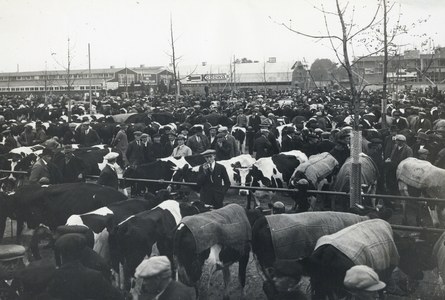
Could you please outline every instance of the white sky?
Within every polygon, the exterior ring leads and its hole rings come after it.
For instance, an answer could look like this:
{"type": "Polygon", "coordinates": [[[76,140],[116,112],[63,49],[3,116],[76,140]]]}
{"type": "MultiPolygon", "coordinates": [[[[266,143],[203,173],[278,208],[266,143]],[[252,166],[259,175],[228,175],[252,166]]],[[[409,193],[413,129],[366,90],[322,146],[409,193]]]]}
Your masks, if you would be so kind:
{"type": "MultiPolygon", "coordinates": [[[[323,14],[312,7],[322,4],[331,12],[335,0],[138,0],[0,0],[0,72],[15,72],[19,66],[20,71],[38,71],[48,69],[64,69],[59,64],[66,66],[68,51],[68,36],[73,54],[71,69],[88,69],[88,43],[90,43],[92,68],[108,68],[112,65],[117,67],[158,66],[167,66],[170,62],[170,14],[172,15],[176,54],[182,57],[179,65],[195,65],[204,62],[211,64],[229,64],[232,57],[263,61],[275,56],[278,62],[301,60],[305,59],[310,65],[316,58],[336,59],[327,41],[318,41],[297,35],[277,24],[285,22],[294,29],[311,34],[325,34],[323,14]]],[[[441,32],[445,27],[445,0],[393,0],[390,2],[401,3],[401,23],[408,25],[429,16],[429,21],[416,28],[412,33],[427,33],[437,45],[445,46],[445,34],[441,32]]],[[[359,25],[369,21],[375,9],[378,0],[350,0],[349,9],[356,6],[355,20],[359,25]]],[[[406,36],[398,42],[419,47],[420,39],[406,36]]],[[[336,19],[330,23],[330,29],[338,33],[339,23],[336,19]]],[[[400,8],[396,5],[392,13],[392,20],[396,20],[400,8]]],[[[364,55],[358,48],[354,55],[364,55]]]]}

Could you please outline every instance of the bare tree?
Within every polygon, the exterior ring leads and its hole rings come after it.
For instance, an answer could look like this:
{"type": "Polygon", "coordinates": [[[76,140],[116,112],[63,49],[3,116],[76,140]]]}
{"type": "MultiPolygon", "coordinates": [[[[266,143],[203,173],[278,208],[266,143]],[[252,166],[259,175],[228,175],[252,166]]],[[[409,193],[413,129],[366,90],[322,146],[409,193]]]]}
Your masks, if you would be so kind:
{"type": "Polygon", "coordinates": [[[67,60],[65,64],[61,61],[57,60],[55,56],[56,54],[57,53],[52,53],[54,59],[58,65],[62,67],[65,71],[65,74],[63,75],[63,79],[67,87],[68,109],[68,121],[71,122],[71,101],[70,97],[71,95],[71,91],[74,85],[75,81],[75,77],[71,73],[72,69],[71,67],[74,57],[73,53],[75,47],[70,45],[70,37],[68,37],[67,43],[68,41],[67,54],[67,60]]]}
{"type": "Polygon", "coordinates": [[[37,82],[38,84],[44,88],[45,105],[48,101],[48,98],[47,100],[49,88],[54,85],[54,79],[53,75],[50,75],[47,69],[47,68],[41,73],[43,74],[39,75],[39,79],[37,82]]]}
{"type": "MultiPolygon", "coordinates": [[[[371,33],[376,32],[376,28],[383,22],[384,28],[384,35],[388,36],[387,29],[387,19],[386,0],[380,0],[377,5],[376,9],[365,25],[359,27],[354,19],[355,7],[352,8],[351,18],[346,21],[345,18],[349,3],[343,6],[339,2],[339,0],[335,0],[335,10],[331,12],[325,9],[323,5],[317,9],[322,13],[327,34],[323,35],[319,35],[309,34],[292,28],[284,23],[281,23],[282,26],[299,35],[318,40],[328,40],[332,50],[340,63],[346,70],[349,81],[349,87],[352,100],[353,110],[353,129],[352,148],[351,153],[353,162],[352,165],[352,171],[350,191],[350,201],[352,206],[357,201],[361,202],[360,176],[358,176],[360,171],[359,154],[361,150],[361,134],[359,128],[359,103],[360,95],[365,86],[364,77],[357,76],[353,69],[353,63],[350,58],[350,53],[354,53],[354,46],[363,45],[367,48],[369,52],[368,56],[374,55],[388,49],[388,38],[383,39],[383,44],[379,43],[379,39],[369,39],[365,37],[371,33]],[[340,25],[340,35],[333,34],[334,27],[328,23],[328,19],[331,15],[339,19],[335,23],[340,25]],[[384,15],[383,20],[379,18],[379,13],[384,5],[383,12],[384,15]],[[357,85],[357,80],[362,82],[357,85]]],[[[395,38],[395,32],[392,37],[395,38]]]]}

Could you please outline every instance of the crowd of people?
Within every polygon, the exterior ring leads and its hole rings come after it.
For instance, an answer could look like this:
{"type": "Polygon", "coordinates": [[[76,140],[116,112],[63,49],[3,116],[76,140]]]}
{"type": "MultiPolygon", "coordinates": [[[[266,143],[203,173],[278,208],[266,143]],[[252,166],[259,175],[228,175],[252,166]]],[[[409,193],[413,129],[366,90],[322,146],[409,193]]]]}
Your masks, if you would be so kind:
{"type": "MultiPolygon", "coordinates": [[[[293,150],[300,150],[308,156],[328,151],[342,165],[351,154],[352,107],[349,94],[338,91],[317,90],[302,93],[283,91],[272,95],[257,93],[239,94],[237,100],[211,95],[207,97],[193,95],[183,96],[178,104],[171,98],[144,98],[121,100],[109,97],[94,100],[96,113],[105,115],[124,113],[168,114],[176,121],[165,125],[142,124],[130,132],[128,123],[118,122],[109,146],[114,149],[104,157],[107,163],[96,183],[118,189],[118,180],[115,161],[121,155],[123,167],[134,167],[166,157],[180,157],[201,154],[207,161],[199,167],[198,184],[201,188],[201,198],[211,201],[215,208],[222,207],[225,194],[231,185],[226,170],[217,162],[247,153],[258,159],[293,150]],[[234,128],[240,128],[245,134],[245,144],[235,138],[234,128]],[[215,115],[225,122],[217,123],[211,120],[215,115]],[[282,99],[291,100],[291,104],[281,104],[282,99]]],[[[378,193],[398,194],[395,173],[398,165],[404,158],[411,157],[426,160],[439,167],[445,168],[445,124],[441,126],[441,119],[445,119],[445,104],[441,91],[430,89],[426,91],[404,91],[386,108],[387,114],[382,114],[381,95],[377,92],[365,92],[360,103],[360,122],[363,136],[362,151],[373,159],[382,175],[378,179],[378,193]]],[[[18,147],[40,145],[44,146],[39,158],[30,169],[29,182],[44,184],[53,184],[85,181],[92,168],[75,154],[75,145],[86,148],[104,143],[104,139],[94,128],[99,121],[94,118],[83,119],[81,115],[72,114],[73,121],[67,124],[66,115],[66,103],[54,100],[50,105],[41,103],[36,99],[3,99],[0,121],[5,152],[18,147]],[[66,122],[66,130],[58,135],[51,134],[45,124],[49,122],[66,122]],[[55,160],[55,155],[60,153],[64,159],[55,160]],[[55,111],[60,107],[61,113],[55,111]]],[[[16,285],[13,278],[24,265],[22,260],[25,250],[22,246],[8,245],[0,249],[0,288],[0,299],[19,299],[19,294],[26,296],[24,289],[40,295],[44,299],[123,299],[122,295],[96,272],[83,267],[80,262],[80,256],[87,244],[81,236],[68,234],[58,240],[56,246],[62,254],[62,267],[50,266],[45,278],[35,273],[31,264],[21,276],[21,285],[16,285]],[[44,290],[39,291],[38,279],[47,283],[44,290]]],[[[136,270],[136,277],[144,278],[144,291],[153,296],[163,294],[157,299],[175,299],[179,295],[184,299],[193,299],[195,293],[182,284],[171,280],[171,268],[169,260],[163,256],[146,260],[136,270]]],[[[80,105],[74,105],[73,110],[82,111],[80,105]]]]}

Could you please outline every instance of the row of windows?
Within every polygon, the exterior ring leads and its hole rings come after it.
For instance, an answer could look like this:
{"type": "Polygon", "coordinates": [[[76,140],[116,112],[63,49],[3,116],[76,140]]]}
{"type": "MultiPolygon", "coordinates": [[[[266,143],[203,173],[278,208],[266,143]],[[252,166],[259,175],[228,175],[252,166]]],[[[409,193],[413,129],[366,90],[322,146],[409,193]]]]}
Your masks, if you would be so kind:
{"type": "MultiPolygon", "coordinates": [[[[12,88],[2,87],[1,89],[0,87],[0,91],[4,92],[15,91],[45,91],[45,87],[22,87],[12,88]]],[[[56,86],[54,87],[47,87],[47,91],[51,91],[68,90],[68,87],[60,87],[56,86]]],[[[89,90],[89,86],[73,86],[72,85],[71,90],[89,90]]],[[[91,86],[92,91],[93,90],[100,90],[103,88],[100,86],[91,86]]]]}
{"type": "MultiPolygon", "coordinates": [[[[61,79],[65,79],[67,78],[66,74],[63,74],[59,75],[45,75],[23,76],[0,76],[0,81],[10,81],[29,80],[43,80],[48,79],[46,80],[61,79]]],[[[115,74],[111,73],[105,73],[103,74],[92,74],[91,77],[94,78],[113,78],[115,74]]],[[[72,74],[71,73],[70,78],[74,79],[85,78],[89,78],[89,74],[87,73],[85,74],[72,74]]]]}

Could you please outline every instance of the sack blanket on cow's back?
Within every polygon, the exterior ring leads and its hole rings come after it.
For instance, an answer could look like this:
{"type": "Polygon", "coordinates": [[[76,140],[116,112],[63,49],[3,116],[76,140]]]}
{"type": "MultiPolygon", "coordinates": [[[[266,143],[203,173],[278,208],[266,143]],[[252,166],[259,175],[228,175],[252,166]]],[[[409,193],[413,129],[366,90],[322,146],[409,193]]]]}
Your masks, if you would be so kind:
{"type": "Polygon", "coordinates": [[[266,217],[270,230],[275,253],[277,259],[295,259],[309,257],[312,253],[318,239],[322,236],[334,233],[350,225],[367,220],[370,218],[349,213],[335,212],[306,212],[295,214],[283,214],[267,216],[266,217]]]}
{"type": "Polygon", "coordinates": [[[433,165],[430,162],[410,157],[404,160],[398,165],[397,172],[397,178],[405,183],[410,186],[421,189],[426,189],[430,197],[434,197],[441,198],[445,195],[445,170],[444,170],[433,165]]]}
{"type": "Polygon", "coordinates": [[[338,162],[331,154],[327,152],[322,153],[310,156],[307,162],[300,164],[296,169],[296,171],[299,171],[305,174],[306,178],[313,184],[316,185],[320,181],[330,175],[336,166],[338,166],[338,162]]]}
{"type": "Polygon", "coordinates": [[[243,252],[245,244],[251,242],[251,227],[244,208],[237,204],[230,204],[219,209],[196,215],[185,217],[183,218],[182,222],[189,228],[193,235],[196,243],[197,251],[199,253],[217,244],[229,246],[240,252],[243,252]]]}
{"type": "Polygon", "coordinates": [[[379,219],[373,219],[352,225],[336,233],[321,237],[318,241],[315,250],[319,247],[326,244],[332,245],[348,257],[357,265],[366,265],[378,272],[386,269],[391,265],[397,266],[399,261],[399,255],[393,239],[393,232],[390,224],[383,220],[379,219]]]}
{"type": "Polygon", "coordinates": [[[437,257],[437,266],[439,273],[442,278],[442,282],[443,281],[445,280],[445,244],[444,246],[445,238],[445,232],[444,232],[437,241],[433,249],[433,254],[432,252],[433,257],[437,257]]]}
{"type": "MultiPolygon", "coordinates": [[[[361,183],[371,185],[376,181],[379,175],[378,169],[376,165],[372,159],[367,155],[360,152],[359,159],[361,166],[361,183]]],[[[345,162],[341,168],[336,178],[334,186],[334,190],[337,191],[349,192],[350,186],[349,188],[352,166],[352,160],[350,156],[345,162]]]]}

